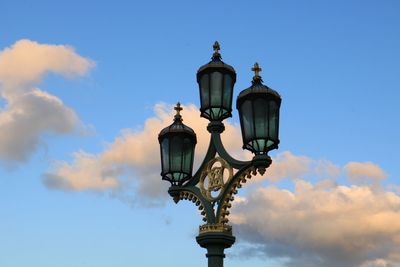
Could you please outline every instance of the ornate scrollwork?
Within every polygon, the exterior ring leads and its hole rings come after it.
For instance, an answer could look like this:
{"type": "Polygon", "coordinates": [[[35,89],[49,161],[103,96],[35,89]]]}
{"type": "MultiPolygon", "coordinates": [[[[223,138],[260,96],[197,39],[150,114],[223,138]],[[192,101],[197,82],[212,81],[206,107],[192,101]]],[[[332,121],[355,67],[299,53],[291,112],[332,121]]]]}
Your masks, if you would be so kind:
{"type": "Polygon", "coordinates": [[[243,183],[247,183],[247,179],[251,179],[252,175],[256,175],[258,170],[259,174],[264,173],[262,169],[256,169],[255,167],[250,167],[239,176],[236,180],[231,186],[231,187],[227,193],[221,201],[220,213],[217,219],[217,222],[224,224],[228,223],[229,221],[227,217],[230,214],[229,209],[230,209],[232,205],[231,203],[234,199],[234,195],[237,194],[238,190],[237,189],[241,188],[243,183]]]}
{"type": "Polygon", "coordinates": [[[200,179],[200,190],[204,197],[208,200],[213,202],[218,201],[221,197],[226,183],[228,183],[233,176],[233,169],[223,158],[219,157],[215,157],[207,163],[206,167],[201,174],[200,179]],[[216,196],[211,195],[214,192],[219,192],[216,196]],[[226,170],[228,175],[224,178],[226,170]]]}
{"type": "Polygon", "coordinates": [[[232,226],[221,223],[217,223],[215,224],[206,224],[199,226],[199,232],[200,234],[204,233],[215,232],[223,232],[232,234],[232,226]]]}

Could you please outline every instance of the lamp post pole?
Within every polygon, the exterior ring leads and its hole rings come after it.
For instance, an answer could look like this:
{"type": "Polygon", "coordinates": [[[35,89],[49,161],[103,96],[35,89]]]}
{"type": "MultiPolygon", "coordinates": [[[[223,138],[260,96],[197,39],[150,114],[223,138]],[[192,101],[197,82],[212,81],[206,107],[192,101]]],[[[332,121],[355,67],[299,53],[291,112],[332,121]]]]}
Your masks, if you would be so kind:
{"type": "Polygon", "coordinates": [[[159,139],[161,155],[162,179],[171,182],[168,192],[177,204],[180,200],[188,200],[194,202],[203,217],[204,224],[199,226],[199,234],[196,238],[197,243],[202,247],[207,249],[208,267],[223,267],[224,250],[232,246],[235,241],[228,218],[230,208],[235,195],[246,181],[258,173],[263,175],[272,162],[268,154],[270,150],[278,148],[279,114],[281,99],[280,94],[263,84],[259,73],[261,69],[257,62],[252,69],[255,73],[251,86],[240,93],[237,99],[237,107],[239,114],[242,134],[243,148],[251,151],[255,155],[251,161],[242,161],[235,159],[227,152],[222,143],[221,136],[225,128],[222,121],[231,116],[233,88],[236,78],[236,73],[232,67],[221,60],[219,43],[215,42],[214,47],[214,53],[210,62],[199,69],[197,73],[197,81],[199,85],[201,107],[200,108],[201,116],[209,120],[207,129],[211,136],[208,150],[198,170],[192,175],[193,162],[195,146],[197,142],[196,135],[191,128],[183,124],[180,102],[175,108],[176,112],[173,123],[160,132],[159,139]]]}

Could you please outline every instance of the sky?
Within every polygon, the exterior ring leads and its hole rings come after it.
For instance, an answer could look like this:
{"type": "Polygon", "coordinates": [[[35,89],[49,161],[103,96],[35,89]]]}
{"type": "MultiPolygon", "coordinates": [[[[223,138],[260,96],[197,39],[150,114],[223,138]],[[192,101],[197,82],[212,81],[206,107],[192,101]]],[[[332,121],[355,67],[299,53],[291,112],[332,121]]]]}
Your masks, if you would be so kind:
{"type": "MultiPolygon", "coordinates": [[[[399,107],[400,91],[400,2],[395,0],[279,1],[39,1],[1,0],[0,8],[0,267],[141,266],[206,266],[205,250],[194,241],[202,218],[193,203],[181,201],[177,206],[167,194],[168,182],[161,181],[158,132],[173,121],[173,107],[178,100],[183,104],[183,122],[197,131],[198,143],[196,148],[195,169],[200,164],[209,139],[206,129],[207,121],[199,116],[199,96],[196,75],[197,69],[211,59],[213,42],[219,40],[223,60],[234,67],[237,73],[234,98],[251,84],[253,63],[258,62],[263,70],[260,74],[266,84],[282,95],[279,149],[270,153],[273,163],[264,176],[256,176],[240,190],[231,210],[230,220],[236,240],[234,246],[226,251],[225,266],[284,267],[400,267],[400,141],[399,107]]],[[[252,156],[242,149],[239,121],[234,100],[232,118],[225,121],[224,143],[230,154],[243,159],[252,156]]]]}

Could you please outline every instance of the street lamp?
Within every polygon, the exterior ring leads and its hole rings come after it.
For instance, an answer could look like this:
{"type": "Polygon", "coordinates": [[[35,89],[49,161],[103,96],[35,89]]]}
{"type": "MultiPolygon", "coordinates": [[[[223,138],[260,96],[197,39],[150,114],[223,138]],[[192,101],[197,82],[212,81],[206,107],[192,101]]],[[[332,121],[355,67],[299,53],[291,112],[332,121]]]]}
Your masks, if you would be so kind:
{"type": "Polygon", "coordinates": [[[199,87],[201,104],[200,108],[201,116],[210,121],[207,128],[211,135],[209,147],[204,159],[196,173],[192,176],[192,171],[195,147],[197,140],[194,131],[183,123],[180,103],[175,107],[176,113],[173,123],[161,131],[158,138],[160,142],[162,179],[169,181],[171,185],[168,192],[176,203],[183,199],[193,201],[200,211],[205,223],[199,227],[199,235],[195,238],[200,246],[207,249],[208,267],[223,267],[224,249],[231,247],[235,240],[228,218],[229,212],[234,196],[245,181],[258,173],[263,175],[272,162],[268,155],[269,151],[278,148],[279,140],[279,110],[282,99],[278,93],[265,85],[259,75],[261,69],[256,62],[252,69],[255,74],[250,87],[242,91],[237,98],[237,107],[239,114],[244,149],[251,151],[255,155],[251,161],[239,161],[230,156],[223,146],[221,139],[221,134],[224,130],[223,120],[232,116],[232,103],[233,87],[236,80],[236,72],[232,67],[221,60],[219,43],[215,41],[213,59],[197,71],[197,80],[199,87]]]}

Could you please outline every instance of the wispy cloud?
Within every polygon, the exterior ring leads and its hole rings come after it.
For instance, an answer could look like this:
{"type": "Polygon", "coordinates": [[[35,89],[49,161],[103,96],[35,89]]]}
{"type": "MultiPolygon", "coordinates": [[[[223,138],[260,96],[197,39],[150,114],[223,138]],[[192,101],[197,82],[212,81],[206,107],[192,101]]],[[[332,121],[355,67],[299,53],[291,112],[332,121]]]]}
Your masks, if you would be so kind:
{"type": "MultiPolygon", "coordinates": [[[[358,170],[362,169],[363,176],[379,177],[380,166],[368,164],[352,162],[342,167],[326,159],[315,159],[302,155],[296,155],[288,150],[277,154],[266,174],[253,179],[258,186],[250,186],[245,195],[235,199],[231,216],[238,238],[252,244],[251,253],[247,250],[244,256],[253,257],[273,257],[285,260],[287,266],[328,267],[338,266],[361,267],[394,266],[400,262],[400,197],[395,193],[387,191],[375,183],[358,185],[339,185],[336,178],[342,175],[354,178],[354,173],[349,172],[349,166],[356,166],[358,170]],[[293,183],[296,188],[292,191],[275,187],[274,183],[284,179],[293,183]],[[306,181],[311,176],[314,182],[306,181]]],[[[44,177],[44,182],[49,188],[61,190],[106,192],[132,205],[162,205],[168,198],[167,192],[168,183],[161,181],[160,172],[159,146],[157,136],[160,130],[172,122],[173,115],[172,106],[158,103],[155,107],[155,116],[147,119],[142,129],[136,131],[125,130],[99,154],[91,154],[81,151],[74,154],[73,162],[57,161],[44,177]]],[[[207,121],[200,118],[198,108],[193,105],[185,105],[182,113],[184,122],[194,129],[198,136],[197,155],[196,161],[198,165],[208,146],[209,135],[206,131],[207,121]]],[[[249,154],[242,151],[240,130],[238,126],[226,122],[226,130],[223,134],[224,143],[229,152],[240,158],[250,158],[249,154]]]]}
{"type": "Polygon", "coordinates": [[[287,266],[313,266],[317,267],[356,266],[397,266],[400,262],[400,197],[394,193],[364,185],[360,186],[350,186],[338,185],[333,181],[325,181],[316,184],[312,184],[303,180],[296,180],[294,192],[270,186],[256,189],[250,192],[239,202],[234,204],[231,218],[238,236],[256,246],[258,252],[263,252],[265,256],[288,259],[287,266]],[[392,265],[389,262],[398,263],[392,265]]]}
{"type": "Polygon", "coordinates": [[[52,72],[68,78],[84,75],[95,63],[79,55],[69,46],[41,44],[28,40],[20,40],[10,47],[0,51],[0,95],[6,101],[6,105],[0,112],[0,160],[7,163],[25,162],[38,145],[42,134],[48,132],[59,134],[65,134],[73,131],[81,125],[77,114],[57,97],[39,89],[37,86],[46,74],[52,72]]]}
{"type": "Polygon", "coordinates": [[[347,175],[350,179],[357,180],[382,180],[387,178],[387,176],[385,172],[377,165],[371,162],[348,162],[344,167],[344,169],[347,175]]]}
{"type": "MultiPolygon", "coordinates": [[[[119,196],[132,205],[156,205],[163,204],[167,198],[166,192],[168,184],[160,181],[160,163],[159,146],[157,137],[161,129],[172,123],[173,113],[172,106],[164,104],[157,104],[154,109],[155,117],[147,119],[142,130],[137,131],[123,130],[120,135],[99,154],[95,155],[83,152],[74,153],[74,159],[72,163],[61,161],[55,162],[50,171],[44,175],[44,182],[49,188],[74,191],[88,190],[93,191],[110,192],[115,196],[119,196]]],[[[199,165],[201,155],[205,154],[208,147],[209,135],[206,131],[207,121],[200,118],[198,108],[193,105],[184,105],[182,113],[184,121],[197,132],[198,142],[196,149],[195,165],[199,165]]],[[[224,141],[232,154],[242,157],[245,153],[240,147],[240,130],[237,126],[227,123],[224,137],[224,141]]]]}
{"type": "Polygon", "coordinates": [[[277,155],[273,160],[273,164],[269,167],[267,172],[263,177],[257,176],[254,180],[260,181],[264,180],[268,180],[272,182],[276,182],[280,181],[284,179],[297,179],[306,177],[312,175],[323,179],[328,178],[337,177],[341,172],[340,167],[330,161],[326,160],[316,160],[304,155],[296,155],[288,151],[284,151],[277,154],[277,155]]]}

